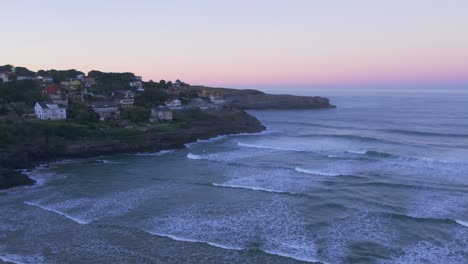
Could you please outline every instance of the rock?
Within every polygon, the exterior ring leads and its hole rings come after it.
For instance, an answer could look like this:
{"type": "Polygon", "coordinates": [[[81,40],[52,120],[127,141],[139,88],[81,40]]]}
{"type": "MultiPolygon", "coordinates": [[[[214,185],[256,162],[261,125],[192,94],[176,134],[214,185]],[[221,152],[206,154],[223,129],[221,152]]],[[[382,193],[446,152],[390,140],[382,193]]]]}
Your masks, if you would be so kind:
{"type": "Polygon", "coordinates": [[[15,170],[11,169],[0,168],[0,189],[5,189],[19,186],[28,185],[32,185],[36,182],[27,176],[15,170]]]}

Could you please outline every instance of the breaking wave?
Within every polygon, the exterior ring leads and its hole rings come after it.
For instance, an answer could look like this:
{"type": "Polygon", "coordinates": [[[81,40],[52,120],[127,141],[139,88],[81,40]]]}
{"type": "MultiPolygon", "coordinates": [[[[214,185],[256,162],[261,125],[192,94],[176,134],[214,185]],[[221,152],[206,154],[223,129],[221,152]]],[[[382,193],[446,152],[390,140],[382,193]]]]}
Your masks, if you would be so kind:
{"type": "Polygon", "coordinates": [[[89,221],[82,219],[74,217],[68,214],[49,207],[43,206],[37,203],[29,202],[25,201],[24,203],[28,205],[37,207],[44,210],[58,214],[71,220],[79,224],[88,224],[92,221],[89,221]]]}
{"type": "Polygon", "coordinates": [[[468,227],[468,221],[456,220],[455,221],[455,222],[463,226],[468,227]]]}
{"type": "Polygon", "coordinates": [[[238,142],[238,146],[250,148],[265,149],[276,150],[287,151],[291,151],[302,152],[302,150],[295,149],[291,148],[283,148],[279,147],[269,146],[258,144],[250,144],[238,142]]]}
{"type": "Polygon", "coordinates": [[[306,169],[298,167],[297,168],[296,166],[295,171],[302,173],[317,175],[322,176],[338,176],[342,175],[342,174],[330,172],[327,172],[315,170],[306,169]]]}

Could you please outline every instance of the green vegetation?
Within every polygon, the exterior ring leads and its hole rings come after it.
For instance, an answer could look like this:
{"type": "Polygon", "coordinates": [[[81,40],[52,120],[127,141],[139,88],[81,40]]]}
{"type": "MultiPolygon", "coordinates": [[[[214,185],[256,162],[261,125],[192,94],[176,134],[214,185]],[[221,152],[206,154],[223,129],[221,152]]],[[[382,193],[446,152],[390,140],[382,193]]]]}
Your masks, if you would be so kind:
{"type": "Polygon", "coordinates": [[[34,106],[35,102],[39,101],[44,99],[39,86],[36,81],[30,80],[21,80],[23,81],[8,82],[4,83],[0,83],[0,105],[2,105],[19,102],[23,102],[29,106],[34,106]]]}
{"type": "Polygon", "coordinates": [[[94,123],[99,121],[100,116],[88,105],[82,103],[78,103],[76,104],[72,104],[68,109],[67,115],[67,119],[73,121],[80,123],[94,123]]]}
{"type": "Polygon", "coordinates": [[[125,108],[121,109],[121,118],[124,119],[128,120],[134,123],[148,123],[150,116],[150,111],[146,108],[138,106],[133,106],[135,107],[125,108]]]}
{"type": "Polygon", "coordinates": [[[53,78],[54,82],[58,83],[67,79],[74,78],[78,75],[80,75],[85,74],[82,72],[74,69],[66,70],[58,70],[53,69],[49,70],[38,70],[37,75],[44,77],[48,77],[53,78]]]}

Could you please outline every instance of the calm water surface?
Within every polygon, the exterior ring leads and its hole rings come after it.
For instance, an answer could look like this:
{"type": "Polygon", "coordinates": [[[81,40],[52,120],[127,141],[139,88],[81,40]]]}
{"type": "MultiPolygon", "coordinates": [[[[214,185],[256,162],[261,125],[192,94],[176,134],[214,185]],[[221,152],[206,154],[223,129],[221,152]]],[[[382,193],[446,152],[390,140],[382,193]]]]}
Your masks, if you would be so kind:
{"type": "Polygon", "coordinates": [[[124,154],[57,163],[48,168],[38,168],[29,174],[39,181],[37,186],[18,188],[0,192],[0,260],[20,263],[212,263],[232,262],[249,263],[297,263],[301,262],[346,263],[468,263],[468,94],[418,93],[370,94],[359,93],[352,95],[330,95],[337,109],[292,111],[252,111],[269,129],[265,132],[253,135],[228,136],[189,145],[187,149],[158,153],[124,154]]]}

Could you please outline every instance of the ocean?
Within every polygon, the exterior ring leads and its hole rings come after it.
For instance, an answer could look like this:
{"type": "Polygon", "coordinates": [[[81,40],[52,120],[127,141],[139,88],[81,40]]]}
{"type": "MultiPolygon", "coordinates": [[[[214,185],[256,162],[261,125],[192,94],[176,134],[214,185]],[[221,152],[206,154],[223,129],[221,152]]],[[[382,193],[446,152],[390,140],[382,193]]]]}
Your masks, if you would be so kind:
{"type": "Polygon", "coordinates": [[[39,183],[30,187],[21,187],[0,192],[0,261],[19,263],[298,263],[302,262],[339,263],[468,263],[468,93],[461,91],[403,91],[392,92],[351,92],[321,91],[339,108],[318,110],[271,110],[251,111],[268,129],[261,133],[224,136],[187,145],[186,149],[150,153],[124,154],[58,162],[26,172],[39,183]]]}

